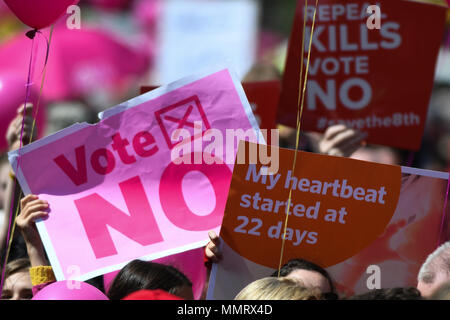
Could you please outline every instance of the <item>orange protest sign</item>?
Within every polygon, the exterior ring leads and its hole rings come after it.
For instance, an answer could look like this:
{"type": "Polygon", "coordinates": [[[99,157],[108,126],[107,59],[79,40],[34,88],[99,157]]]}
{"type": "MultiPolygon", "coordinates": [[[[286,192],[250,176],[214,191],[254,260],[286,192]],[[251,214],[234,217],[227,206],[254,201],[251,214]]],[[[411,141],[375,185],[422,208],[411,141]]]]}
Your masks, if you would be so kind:
{"type": "Polygon", "coordinates": [[[299,256],[315,261],[325,267],[333,265],[345,260],[354,255],[376,239],[384,230],[394,213],[400,191],[401,179],[400,166],[386,166],[355,160],[326,156],[304,152],[299,152],[297,168],[293,174],[289,169],[295,152],[285,149],[280,149],[280,170],[274,175],[262,175],[260,171],[261,165],[243,164],[235,164],[233,176],[221,231],[221,236],[230,247],[244,257],[256,263],[272,268],[277,268],[284,226],[289,188],[293,189],[286,235],[284,262],[299,256]]]}
{"type": "MultiPolygon", "coordinates": [[[[446,7],[403,0],[396,1],[386,0],[378,0],[368,12],[368,7],[372,4],[362,0],[320,0],[318,6],[311,46],[307,88],[304,99],[305,103],[302,125],[302,130],[322,132],[332,125],[342,123],[348,126],[369,133],[368,142],[411,150],[418,150],[421,144],[434,77],[435,66],[444,31],[446,7]]],[[[296,127],[296,120],[301,64],[301,54],[305,0],[300,0],[295,15],[294,25],[291,34],[277,118],[279,124],[296,127]]],[[[308,56],[308,51],[314,13],[314,1],[309,1],[306,17],[304,57],[308,56]]]]}
{"type": "MultiPolygon", "coordinates": [[[[366,292],[371,288],[372,270],[379,270],[381,275],[378,281],[382,288],[415,286],[420,266],[437,245],[449,237],[443,217],[443,209],[445,205],[445,193],[449,177],[446,173],[369,162],[346,158],[329,156],[298,151],[297,164],[293,173],[291,167],[296,151],[279,148],[279,164],[270,166],[280,169],[272,175],[264,175],[263,164],[236,163],[234,170],[220,234],[223,260],[213,266],[208,294],[209,299],[232,299],[244,287],[252,281],[272,275],[279,267],[280,257],[282,265],[292,259],[305,259],[326,268],[340,293],[350,294],[366,292]],[[286,209],[289,192],[292,187],[290,206],[286,209]],[[286,213],[288,218],[285,232],[286,213]]],[[[255,149],[255,144],[241,142],[237,157],[244,158],[244,151],[255,149]]],[[[278,151],[272,146],[271,154],[278,151]]],[[[259,144],[257,148],[267,148],[259,144]]]]}

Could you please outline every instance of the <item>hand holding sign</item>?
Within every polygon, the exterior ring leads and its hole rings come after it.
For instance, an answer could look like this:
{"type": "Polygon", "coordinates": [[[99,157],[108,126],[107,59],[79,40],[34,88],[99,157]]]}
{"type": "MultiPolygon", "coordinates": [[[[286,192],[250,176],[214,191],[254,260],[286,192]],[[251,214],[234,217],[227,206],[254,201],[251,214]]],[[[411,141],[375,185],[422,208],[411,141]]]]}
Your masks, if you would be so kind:
{"type": "MultiPolygon", "coordinates": [[[[29,103],[25,106],[23,105],[18,108],[16,117],[11,121],[8,127],[6,134],[6,138],[10,151],[18,149],[21,143],[20,139],[22,136],[22,145],[25,145],[29,143],[32,132],[33,121],[32,112],[33,108],[33,104],[29,103]]],[[[36,135],[36,131],[34,129],[34,135],[36,135]]]]}
{"type": "Polygon", "coordinates": [[[220,261],[222,257],[222,252],[221,254],[219,244],[220,244],[220,240],[219,236],[213,231],[210,231],[209,233],[210,241],[206,246],[205,250],[205,254],[208,260],[210,260],[213,262],[218,262],[220,261]]]}
{"type": "Polygon", "coordinates": [[[367,139],[368,134],[364,132],[360,132],[356,130],[349,128],[344,125],[335,125],[328,128],[319,142],[318,145],[320,153],[329,155],[334,156],[338,156],[349,157],[359,148],[364,145],[364,139],[367,139]]]}
{"type": "Polygon", "coordinates": [[[40,200],[38,196],[30,194],[21,200],[21,211],[17,218],[16,222],[17,226],[21,231],[26,244],[31,266],[40,266],[47,265],[48,263],[45,257],[43,245],[37,229],[35,223],[38,219],[44,219],[48,217],[49,203],[44,200],[40,200]]]}

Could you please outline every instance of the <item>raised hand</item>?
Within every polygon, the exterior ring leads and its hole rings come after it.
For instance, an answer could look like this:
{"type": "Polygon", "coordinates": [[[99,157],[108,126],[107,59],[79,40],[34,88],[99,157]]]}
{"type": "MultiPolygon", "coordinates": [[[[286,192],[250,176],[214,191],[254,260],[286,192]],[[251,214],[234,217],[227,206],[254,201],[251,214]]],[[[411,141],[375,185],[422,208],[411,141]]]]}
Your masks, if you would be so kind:
{"type": "Polygon", "coordinates": [[[21,230],[23,236],[26,243],[28,253],[32,266],[39,266],[48,264],[45,257],[43,245],[35,224],[36,220],[43,218],[45,219],[48,215],[49,204],[46,200],[41,200],[35,195],[28,195],[21,200],[21,211],[16,220],[17,227],[21,230]]]}
{"type": "MultiPolygon", "coordinates": [[[[6,137],[10,151],[17,150],[20,146],[20,137],[22,132],[22,145],[28,144],[30,140],[32,130],[33,118],[32,116],[33,104],[29,103],[25,106],[23,105],[18,108],[16,117],[10,122],[7,132],[6,137]],[[22,131],[22,125],[24,114],[24,108],[25,110],[25,121],[23,125],[23,134],[22,131]]],[[[36,129],[35,131],[33,135],[35,135],[36,129]]]]}
{"type": "Polygon", "coordinates": [[[222,255],[219,249],[220,239],[220,238],[214,231],[210,231],[208,235],[209,235],[210,241],[207,245],[205,251],[206,257],[213,262],[218,262],[222,259],[222,255]]]}
{"type": "Polygon", "coordinates": [[[335,156],[349,157],[351,155],[360,147],[364,146],[365,142],[363,141],[368,137],[367,133],[357,131],[346,126],[341,124],[337,124],[339,125],[330,126],[326,131],[322,138],[319,142],[318,145],[320,153],[335,156]]]}

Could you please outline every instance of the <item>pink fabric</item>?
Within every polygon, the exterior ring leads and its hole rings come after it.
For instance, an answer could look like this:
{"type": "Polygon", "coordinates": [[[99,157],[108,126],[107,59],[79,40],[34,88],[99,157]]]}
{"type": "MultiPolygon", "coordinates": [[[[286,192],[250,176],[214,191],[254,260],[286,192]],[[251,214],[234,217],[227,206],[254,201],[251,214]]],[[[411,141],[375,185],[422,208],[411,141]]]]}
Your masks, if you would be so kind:
{"type": "MultiPolygon", "coordinates": [[[[75,99],[103,91],[122,94],[138,79],[144,76],[149,69],[151,58],[150,49],[146,51],[129,47],[107,32],[85,26],[79,30],[69,30],[64,24],[60,24],[54,31],[49,54],[44,92],[44,96],[50,101],[71,99],[75,99]]],[[[5,72],[13,72],[19,74],[26,74],[28,64],[30,45],[30,40],[22,34],[21,34],[4,43],[0,48],[0,71],[5,72]]],[[[36,71],[33,81],[40,84],[40,79],[42,75],[47,47],[43,39],[37,35],[36,40],[40,42],[36,58],[36,71]]],[[[43,34],[49,38],[49,31],[45,30],[43,34]]]]}
{"type": "Polygon", "coordinates": [[[34,297],[40,290],[41,290],[50,284],[55,282],[56,281],[53,281],[49,282],[33,286],[32,291],[34,297]]]}

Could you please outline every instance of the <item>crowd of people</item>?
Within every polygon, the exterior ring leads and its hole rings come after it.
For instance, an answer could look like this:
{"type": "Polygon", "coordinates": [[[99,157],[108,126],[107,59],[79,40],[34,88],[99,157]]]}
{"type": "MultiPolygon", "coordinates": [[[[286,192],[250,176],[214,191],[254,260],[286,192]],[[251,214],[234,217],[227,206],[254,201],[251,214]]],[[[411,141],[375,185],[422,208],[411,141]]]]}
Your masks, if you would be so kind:
{"type": "MultiPolygon", "coordinates": [[[[348,295],[338,290],[336,283],[339,279],[334,279],[327,270],[315,262],[299,257],[288,261],[273,273],[255,281],[247,283],[235,297],[236,300],[450,300],[450,238],[432,251],[422,263],[415,286],[371,289],[362,294],[348,295]]],[[[24,195],[5,152],[0,154],[0,267],[4,279],[0,299],[9,300],[31,299],[44,289],[57,281],[36,225],[36,220],[48,218],[51,205],[37,195],[24,195]]],[[[367,145],[367,134],[341,124],[331,126],[322,134],[310,132],[301,132],[298,149],[327,155],[344,157],[393,165],[404,165],[447,172],[450,167],[450,86],[446,83],[435,84],[430,106],[427,124],[421,150],[415,153],[383,146],[367,145]]],[[[134,259],[124,266],[106,288],[102,275],[85,281],[99,290],[110,300],[194,300],[194,284],[190,278],[175,266],[134,259]]],[[[95,123],[99,104],[109,103],[112,98],[106,99],[95,91],[88,99],[58,101],[46,109],[46,136],[78,122],[95,123]]],[[[35,106],[31,103],[23,105],[21,100],[17,104],[17,115],[10,121],[5,138],[9,152],[37,140],[38,131],[35,127],[33,112],[35,106]]],[[[275,66],[274,60],[280,59],[279,49],[260,55],[259,60],[243,80],[245,82],[281,80],[281,70],[275,66]]],[[[220,264],[223,257],[220,247],[221,238],[212,230],[209,234],[209,242],[204,248],[204,263],[208,274],[201,299],[206,299],[209,275],[213,264],[220,264]]],[[[297,144],[297,133],[295,129],[279,125],[279,147],[295,149],[297,144]]],[[[146,38],[155,36],[155,15],[153,5],[151,24],[146,20],[146,38]]],[[[131,1],[123,1],[116,13],[131,7],[131,1]]],[[[264,0],[265,5],[273,10],[279,4],[273,1],[264,0]]],[[[136,13],[144,13],[136,4],[136,13]]],[[[118,14],[117,21],[122,22],[122,17],[118,14]]],[[[286,10],[290,15],[293,7],[286,10]]],[[[86,0],[81,3],[95,2],[86,0]]],[[[112,13],[105,16],[110,19],[112,13]]]]}
{"type": "MultiPolygon", "coordinates": [[[[334,281],[326,270],[312,261],[305,260],[300,257],[289,261],[273,274],[248,284],[236,295],[235,300],[331,300],[342,299],[359,300],[363,299],[378,300],[450,299],[450,242],[446,242],[428,256],[417,277],[417,287],[399,288],[386,288],[371,290],[366,293],[347,297],[337,292],[334,281]]],[[[5,272],[5,278],[1,299],[30,299],[38,292],[56,280],[35,224],[35,220],[47,218],[49,211],[49,202],[39,199],[39,195],[23,196],[10,166],[4,161],[4,167],[8,167],[8,180],[2,187],[2,199],[7,212],[11,209],[11,199],[21,197],[19,213],[15,221],[18,230],[14,234],[10,249],[7,240],[8,226],[10,226],[9,215],[5,213],[1,237],[2,261],[9,254],[5,272]]],[[[106,291],[100,276],[87,281],[104,292],[110,300],[131,299],[181,299],[190,300],[194,299],[193,284],[187,276],[173,266],[138,260],[133,260],[120,270],[106,291]]],[[[340,124],[329,128],[322,136],[305,136],[306,148],[320,153],[342,156],[352,156],[364,158],[364,151],[370,158],[365,160],[377,161],[378,152],[385,152],[384,162],[394,164],[398,161],[398,156],[381,147],[373,148],[366,147],[364,134],[340,124]]],[[[18,149],[21,135],[23,144],[29,143],[32,132],[31,104],[24,109],[23,105],[18,109],[17,116],[10,124],[6,138],[11,150],[18,149]]],[[[212,231],[209,233],[210,241],[204,249],[205,264],[210,271],[212,263],[220,263],[222,256],[220,249],[220,237],[212,231]]],[[[292,147],[293,130],[285,129],[281,134],[281,143],[288,147],[292,147]]]]}

